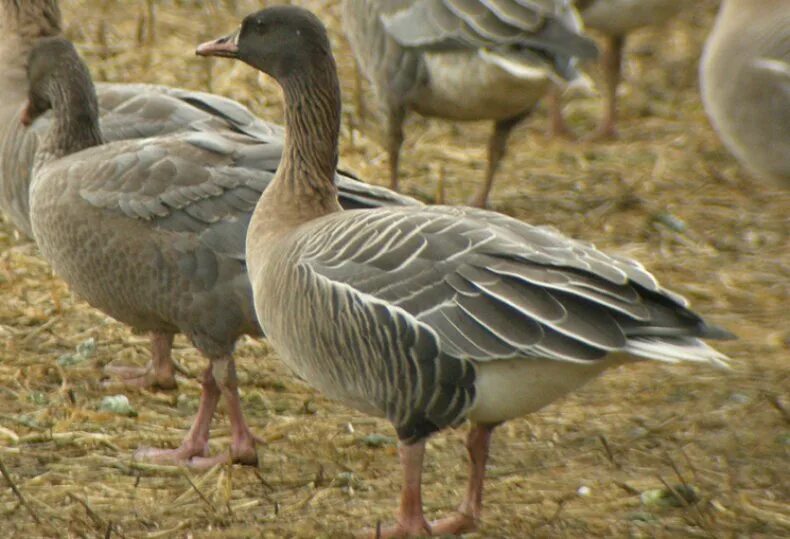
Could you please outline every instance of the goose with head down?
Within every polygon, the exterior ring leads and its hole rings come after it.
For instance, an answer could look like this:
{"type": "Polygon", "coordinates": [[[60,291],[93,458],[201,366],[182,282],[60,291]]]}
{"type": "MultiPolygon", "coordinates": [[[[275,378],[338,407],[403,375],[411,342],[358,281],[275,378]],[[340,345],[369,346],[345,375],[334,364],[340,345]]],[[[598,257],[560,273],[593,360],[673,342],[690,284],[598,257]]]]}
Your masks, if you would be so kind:
{"type": "MultiPolygon", "coordinates": [[[[212,133],[213,138],[234,145],[240,139],[253,146],[257,144],[267,158],[258,160],[250,159],[247,167],[260,170],[262,177],[270,176],[276,168],[283,135],[282,127],[260,120],[241,104],[223,97],[201,92],[147,84],[97,83],[96,90],[98,100],[102,139],[107,142],[134,139],[178,133],[212,133]]],[[[28,128],[20,125],[19,116],[28,95],[27,65],[30,51],[41,38],[61,35],[62,19],[58,0],[0,0],[0,139],[0,210],[20,232],[32,238],[29,205],[29,190],[36,147],[49,128],[51,115],[46,113],[28,128]]],[[[109,366],[105,371],[119,377],[128,385],[171,389],[176,385],[174,364],[171,358],[173,333],[154,331],[151,335],[152,360],[148,367],[141,368],[109,366]]],[[[353,180],[348,174],[340,173],[341,202],[348,208],[373,207],[384,204],[407,204],[415,201],[384,189],[353,180]]],[[[214,169],[213,174],[222,174],[221,169],[214,169]]]]}
{"type": "Polygon", "coordinates": [[[278,355],[299,376],[329,396],[365,412],[388,417],[397,432],[404,479],[397,524],[374,534],[381,537],[458,533],[473,529],[481,515],[483,479],[490,438],[496,425],[540,409],[614,365],[639,359],[726,365],[727,358],[702,342],[702,338],[725,338],[731,335],[703,321],[680,296],[665,289],[636,261],[604,254],[590,245],[567,238],[553,229],[532,226],[501,214],[473,208],[433,206],[341,212],[333,172],[338,156],[340,98],[336,68],[324,26],[312,13],[300,8],[280,5],[247,16],[234,34],[198,46],[197,54],[237,58],[273,77],[281,85],[285,99],[286,139],[281,166],[256,207],[247,235],[247,257],[257,316],[278,355]],[[424,518],[421,500],[421,471],[426,438],[437,431],[467,421],[472,423],[468,439],[470,477],[466,495],[456,514],[430,524],[424,518]]]}
{"type": "Polygon", "coordinates": [[[190,130],[153,137],[105,143],[99,125],[98,101],[86,66],[68,40],[59,37],[41,38],[32,50],[28,66],[29,92],[20,120],[28,126],[51,108],[49,125],[36,148],[30,191],[30,219],[34,237],[44,257],[78,295],[109,315],[139,331],[168,335],[183,333],[211,362],[204,375],[200,406],[192,428],[176,450],[140,450],[139,458],[210,466],[228,455],[207,459],[210,422],[221,395],[226,399],[232,432],[231,459],[244,463],[256,463],[254,440],[243,418],[232,351],[239,336],[261,334],[253,312],[252,295],[245,262],[244,237],[255,204],[270,182],[281,157],[282,146],[239,133],[190,130]]]}
{"type": "Polygon", "coordinates": [[[533,109],[554,84],[583,83],[584,79],[576,70],[577,59],[594,57],[597,51],[592,41],[580,34],[578,14],[566,0],[543,0],[535,1],[499,0],[495,2],[472,0],[343,0],[343,20],[345,31],[361,70],[370,81],[380,107],[384,111],[390,170],[390,188],[398,189],[399,157],[403,140],[403,124],[408,110],[422,115],[461,121],[494,120],[494,128],[488,142],[488,163],[484,182],[472,200],[472,205],[485,206],[510,133],[533,109]]]}
{"type": "MultiPolygon", "coordinates": [[[[593,137],[599,139],[609,139],[617,136],[617,93],[622,77],[623,57],[627,35],[633,31],[643,27],[662,24],[680,11],[688,2],[681,0],[575,0],[575,4],[581,14],[585,27],[598,31],[604,36],[604,44],[601,61],[601,67],[604,85],[604,113],[593,137]]],[[[557,117],[562,118],[557,111],[557,117]]]]}

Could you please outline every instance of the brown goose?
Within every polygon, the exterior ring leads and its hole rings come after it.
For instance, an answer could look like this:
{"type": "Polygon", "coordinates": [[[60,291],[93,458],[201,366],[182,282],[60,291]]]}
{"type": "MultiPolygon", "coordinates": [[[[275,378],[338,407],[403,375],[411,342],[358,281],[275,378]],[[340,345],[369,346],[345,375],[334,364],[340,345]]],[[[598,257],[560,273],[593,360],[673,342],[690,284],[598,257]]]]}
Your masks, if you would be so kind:
{"type": "Polygon", "coordinates": [[[706,43],[701,63],[700,79],[703,102],[710,119],[725,145],[755,178],[790,189],[790,0],[724,0],[713,29],[706,43]]]}
{"type": "Polygon", "coordinates": [[[248,262],[258,317],[278,355],[295,373],[323,392],[363,411],[388,417],[398,433],[404,480],[397,525],[380,533],[384,537],[411,535],[461,533],[473,529],[481,513],[483,477],[491,432],[501,422],[538,410],[616,364],[642,359],[724,365],[728,358],[704,344],[700,338],[726,338],[730,334],[704,322],[681,297],[665,289],[638,262],[601,253],[592,246],[565,237],[553,229],[535,227],[500,214],[472,208],[434,206],[341,212],[333,180],[340,119],[340,97],[334,60],[323,24],[308,11],[295,7],[272,7],[247,16],[236,33],[198,47],[198,54],[237,58],[275,78],[281,85],[286,103],[286,140],[281,166],[256,207],[247,235],[248,262]],[[441,429],[468,420],[472,423],[468,439],[470,478],[466,496],[456,514],[429,525],[421,512],[420,477],[426,437],[441,429]]]}
{"type": "MultiPolygon", "coordinates": [[[[63,25],[57,0],[0,0],[0,95],[4,97],[0,102],[0,209],[21,232],[32,238],[28,197],[31,169],[38,140],[48,130],[50,115],[46,114],[30,128],[22,128],[18,117],[29,92],[26,69],[29,52],[40,37],[60,35],[63,25]]],[[[97,87],[102,135],[104,141],[136,139],[178,132],[210,132],[222,137],[237,137],[243,133],[259,144],[281,146],[283,133],[280,126],[261,121],[242,105],[222,97],[205,93],[153,85],[100,83],[97,87]]],[[[106,369],[109,374],[120,376],[127,384],[161,388],[172,388],[176,385],[174,365],[171,359],[172,333],[152,333],[152,362],[146,368],[110,367],[106,369]]],[[[345,176],[341,181],[343,204],[350,209],[413,202],[388,191],[354,181],[345,176]]],[[[264,174],[272,174],[277,163],[277,159],[248,164],[253,168],[260,167],[264,174]]]]}
{"type": "Polygon", "coordinates": [[[231,458],[242,463],[256,463],[255,443],[242,414],[232,353],[235,342],[242,334],[261,335],[253,311],[251,290],[245,267],[244,238],[253,207],[268,184],[280,159],[282,146],[232,132],[192,131],[105,144],[98,123],[98,102],[86,67],[69,41],[56,37],[40,39],[31,53],[29,65],[29,96],[20,120],[27,125],[51,108],[50,123],[36,150],[30,190],[30,216],[34,239],[56,273],[93,306],[138,330],[166,336],[182,331],[211,362],[203,377],[201,403],[193,427],[178,450],[142,450],[137,456],[158,461],[187,462],[196,466],[211,465],[228,457],[207,458],[209,425],[221,394],[226,397],[232,430],[231,458]]]}
{"type": "Polygon", "coordinates": [[[495,125],[488,144],[488,165],[484,182],[470,203],[477,206],[485,206],[510,133],[532,110],[553,85],[583,80],[575,69],[576,59],[595,57],[596,51],[593,42],[581,35],[577,12],[565,0],[545,0],[538,2],[503,0],[492,2],[472,0],[343,0],[343,21],[346,33],[360,68],[371,82],[385,116],[390,169],[390,188],[398,190],[399,156],[403,138],[403,125],[407,111],[415,111],[422,115],[460,121],[493,120],[495,125]]]}

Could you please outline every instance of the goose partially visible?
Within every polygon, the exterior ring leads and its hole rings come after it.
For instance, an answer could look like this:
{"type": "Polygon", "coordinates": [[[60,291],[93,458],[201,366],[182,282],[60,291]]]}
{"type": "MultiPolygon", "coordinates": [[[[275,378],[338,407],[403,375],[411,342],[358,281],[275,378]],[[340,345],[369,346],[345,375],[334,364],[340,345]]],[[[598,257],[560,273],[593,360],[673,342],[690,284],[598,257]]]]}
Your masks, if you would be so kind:
{"type": "Polygon", "coordinates": [[[604,111],[602,119],[593,136],[599,139],[615,138],[617,134],[617,92],[622,76],[623,55],[628,34],[642,27],[662,24],[676,14],[689,3],[683,0],[574,0],[586,27],[602,33],[605,39],[601,61],[604,83],[604,111]]]}
{"type": "Polygon", "coordinates": [[[592,41],[580,34],[579,14],[564,0],[529,2],[506,0],[491,2],[440,0],[343,0],[343,25],[359,67],[373,87],[380,109],[384,111],[390,171],[390,188],[397,190],[399,185],[399,158],[403,139],[403,123],[409,110],[422,115],[461,121],[492,120],[495,125],[488,144],[488,162],[484,182],[471,201],[474,206],[485,206],[510,133],[532,110],[553,85],[582,84],[584,79],[576,69],[577,59],[592,58],[598,53],[592,41]]]}
{"type": "MultiPolygon", "coordinates": [[[[105,141],[136,139],[179,132],[213,133],[215,137],[227,137],[230,144],[241,135],[247,135],[250,144],[271,145],[272,158],[249,163],[250,168],[259,169],[264,176],[272,175],[276,166],[283,135],[282,127],[260,120],[239,103],[216,95],[155,85],[100,83],[97,87],[102,137],[105,141]]],[[[62,19],[57,0],[0,0],[0,130],[0,210],[20,232],[32,238],[29,207],[30,174],[38,141],[50,126],[50,114],[45,114],[28,129],[20,125],[19,114],[29,92],[26,69],[30,50],[41,37],[61,35],[62,19]]],[[[152,361],[144,368],[110,366],[105,370],[129,385],[167,389],[176,387],[175,370],[171,355],[173,335],[168,332],[151,334],[152,361]]],[[[351,209],[391,204],[407,204],[415,202],[385,189],[355,181],[343,174],[341,185],[343,204],[351,209]]]]}
{"type": "Polygon", "coordinates": [[[292,6],[271,7],[245,17],[236,33],[198,46],[197,54],[237,58],[276,79],[285,97],[286,136],[281,167],[256,206],[247,234],[247,257],[257,316],[278,356],[300,377],[329,396],[365,412],[388,417],[397,432],[404,479],[398,523],[373,535],[383,537],[461,533],[474,529],[481,515],[483,479],[491,434],[497,425],[546,406],[614,365],[644,359],[725,366],[729,359],[700,340],[731,337],[729,333],[709,324],[689,309],[684,299],[662,287],[638,262],[602,253],[589,244],[569,239],[553,229],[532,226],[498,213],[473,208],[434,206],[341,211],[333,171],[337,161],[341,103],[336,68],[324,26],[311,12],[292,6]],[[470,479],[466,495],[457,513],[430,525],[423,516],[420,478],[426,439],[433,433],[469,420],[472,425],[469,434],[470,479]]]}
{"type": "Polygon", "coordinates": [[[261,335],[253,310],[252,296],[245,263],[244,238],[254,205],[269,183],[280,160],[282,145],[231,132],[189,131],[132,140],[108,142],[103,139],[98,120],[98,101],[86,66],[67,39],[52,37],[39,39],[31,53],[28,68],[29,94],[19,119],[27,126],[51,108],[50,123],[36,149],[30,189],[30,218],[34,237],[44,257],[81,298],[134,329],[163,336],[183,332],[211,363],[203,378],[203,391],[195,423],[180,447],[174,450],[146,450],[138,453],[139,458],[207,467],[227,458],[227,453],[208,459],[209,425],[221,394],[227,401],[232,433],[230,458],[239,463],[256,463],[255,441],[243,418],[232,351],[240,335],[261,335]]]}
{"type": "Polygon", "coordinates": [[[711,122],[727,148],[754,177],[770,184],[790,189],[790,0],[724,0],[703,52],[700,73],[702,99],[711,122]]]}

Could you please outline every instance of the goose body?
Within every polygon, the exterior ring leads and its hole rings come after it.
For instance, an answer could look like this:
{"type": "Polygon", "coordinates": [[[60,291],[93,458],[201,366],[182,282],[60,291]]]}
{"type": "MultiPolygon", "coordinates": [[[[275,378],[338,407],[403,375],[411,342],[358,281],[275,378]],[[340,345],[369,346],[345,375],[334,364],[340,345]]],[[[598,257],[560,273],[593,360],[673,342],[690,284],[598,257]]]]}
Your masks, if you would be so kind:
{"type": "MultiPolygon", "coordinates": [[[[75,292],[93,306],[137,330],[165,337],[181,332],[211,361],[204,377],[204,391],[195,425],[179,449],[172,451],[143,451],[140,457],[210,465],[217,460],[202,460],[208,453],[208,427],[221,392],[228,401],[233,434],[232,458],[243,463],[256,462],[254,444],[241,412],[232,353],[236,340],[244,334],[261,335],[254,313],[244,251],[244,239],[253,208],[270,181],[280,161],[282,146],[274,136],[268,142],[241,132],[196,130],[104,143],[98,122],[98,102],[87,70],[71,44],[59,37],[41,39],[31,52],[29,96],[21,117],[27,124],[52,108],[49,124],[36,149],[30,189],[30,220],[34,237],[44,257],[75,292]]],[[[365,198],[366,188],[354,193],[357,182],[350,181],[351,207],[365,198]]]]}
{"type": "Polygon", "coordinates": [[[423,208],[400,208],[339,212],[310,221],[279,237],[267,226],[249,228],[248,249],[258,316],[269,339],[293,371],[329,396],[391,420],[402,439],[415,440],[468,419],[478,423],[495,424],[536,411],[601,373],[606,368],[638,357],[669,361],[692,360],[724,364],[724,358],[697,339],[719,334],[689,310],[681,297],[663,289],[645,269],[633,261],[608,256],[589,245],[566,238],[552,229],[532,226],[496,213],[466,208],[432,206],[423,208]]]}
{"type": "Polygon", "coordinates": [[[553,1],[527,3],[510,0],[492,3],[438,0],[343,0],[344,28],[360,69],[371,83],[386,120],[391,186],[398,188],[398,157],[403,138],[402,125],[408,110],[422,115],[461,121],[494,120],[495,126],[489,149],[489,165],[484,185],[475,197],[476,205],[485,205],[499,161],[504,153],[507,138],[511,129],[527,116],[552,85],[582,80],[576,69],[576,59],[595,56],[594,44],[581,35],[577,13],[567,2],[553,1]]]}
{"type": "Polygon", "coordinates": [[[700,69],[702,98],[710,120],[725,145],[752,175],[763,181],[786,188],[790,187],[790,0],[758,0],[750,1],[726,0],[722,5],[714,26],[705,46],[700,69]]]}
{"type": "MultiPolygon", "coordinates": [[[[201,140],[216,147],[256,147],[262,156],[249,158],[244,168],[252,175],[257,170],[261,178],[270,177],[276,168],[284,133],[280,126],[262,121],[241,104],[223,97],[201,92],[148,84],[99,83],[95,85],[99,109],[99,119],[103,142],[114,142],[178,134],[196,143],[182,146],[196,153],[201,140]]],[[[29,52],[41,38],[60,35],[62,25],[61,15],[57,0],[29,0],[23,3],[10,0],[0,0],[0,95],[4,96],[0,103],[0,210],[21,233],[33,238],[30,210],[30,183],[37,147],[52,125],[52,112],[45,112],[28,128],[19,121],[29,90],[27,70],[29,52]]],[[[177,324],[163,324],[159,316],[157,324],[137,322],[133,326],[157,325],[168,328],[165,333],[152,333],[152,362],[149,368],[110,367],[107,372],[121,375],[126,384],[164,388],[175,387],[175,371],[170,354],[173,331],[178,331],[177,324]]],[[[352,209],[386,204],[417,203],[387,190],[364,184],[344,175],[344,204],[352,209]]],[[[243,269],[243,227],[236,242],[237,256],[243,269]]],[[[181,161],[181,178],[189,174],[188,163],[181,161]]],[[[224,166],[219,160],[209,161],[200,166],[224,166]]],[[[208,169],[214,174],[223,175],[222,168],[208,169]]],[[[265,182],[258,181],[256,188],[263,188],[265,182]]],[[[103,300],[105,310],[113,307],[103,300]]],[[[134,149],[129,146],[129,156],[134,155],[134,149]]],[[[111,169],[105,166],[104,171],[111,173],[111,169]]],[[[134,218],[134,211],[127,211],[134,218]]]]}
{"type": "Polygon", "coordinates": [[[706,323],[635,261],[606,255],[589,244],[569,239],[552,229],[530,225],[500,214],[479,209],[438,206],[341,211],[333,181],[340,120],[340,97],[334,61],[324,26],[308,10],[279,6],[248,15],[235,33],[197,47],[198,54],[237,58],[272,76],[282,87],[286,103],[286,140],[281,167],[256,207],[247,235],[247,257],[258,319],[279,356],[299,376],[324,393],[362,411],[387,417],[398,433],[404,478],[398,522],[394,527],[374,532],[373,537],[455,534],[473,529],[482,507],[482,487],[489,440],[495,425],[541,408],[617,363],[642,359],[726,364],[727,358],[702,342],[701,338],[725,338],[731,335],[706,323]],[[426,438],[435,431],[471,420],[469,439],[470,479],[467,494],[456,515],[428,525],[421,510],[420,475],[426,438]]]}

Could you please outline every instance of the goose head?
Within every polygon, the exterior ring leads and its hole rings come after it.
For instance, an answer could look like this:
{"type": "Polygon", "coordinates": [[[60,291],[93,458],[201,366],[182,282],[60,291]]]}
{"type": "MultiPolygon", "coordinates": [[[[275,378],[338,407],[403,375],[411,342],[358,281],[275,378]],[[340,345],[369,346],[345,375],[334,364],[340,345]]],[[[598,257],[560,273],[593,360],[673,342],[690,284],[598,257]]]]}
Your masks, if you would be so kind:
{"type": "Polygon", "coordinates": [[[39,39],[30,54],[27,70],[29,86],[27,100],[19,121],[24,125],[29,125],[48,110],[52,109],[54,121],[48,135],[47,144],[52,153],[62,155],[72,153],[101,142],[98,119],[99,109],[94,86],[87,67],[72,44],[60,36],[39,39]]]}
{"type": "Polygon", "coordinates": [[[309,11],[293,6],[274,6],[251,14],[244,18],[239,28],[234,32],[219,39],[201,44],[196,50],[197,54],[203,56],[217,56],[238,59],[278,80],[283,81],[305,72],[312,66],[325,64],[331,53],[330,43],[325,28],[319,19],[309,11]]]}

